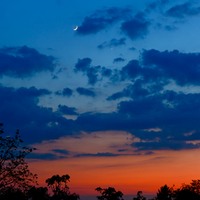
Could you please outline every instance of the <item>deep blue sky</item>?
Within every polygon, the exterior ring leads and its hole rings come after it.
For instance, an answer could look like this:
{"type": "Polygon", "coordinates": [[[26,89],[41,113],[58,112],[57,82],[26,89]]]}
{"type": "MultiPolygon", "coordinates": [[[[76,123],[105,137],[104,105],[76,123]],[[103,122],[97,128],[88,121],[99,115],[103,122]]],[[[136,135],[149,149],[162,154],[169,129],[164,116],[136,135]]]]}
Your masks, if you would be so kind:
{"type": "MultiPolygon", "coordinates": [[[[16,129],[19,129],[23,139],[28,144],[40,143],[44,140],[48,141],[67,136],[72,137],[82,137],[83,132],[88,133],[102,131],[124,131],[132,135],[131,153],[151,154],[160,150],[176,150],[195,149],[200,147],[198,142],[193,143],[189,141],[200,140],[199,130],[200,110],[200,44],[199,31],[200,4],[196,1],[174,1],[166,0],[154,1],[104,0],[95,2],[88,0],[83,1],[77,0],[72,1],[56,0],[31,1],[21,0],[17,1],[1,0],[0,5],[0,76],[1,80],[0,91],[1,98],[0,121],[4,123],[4,130],[9,134],[14,133],[16,129]]],[[[118,153],[104,152],[80,152],[74,157],[89,156],[117,156],[129,150],[117,148],[118,153]]],[[[61,149],[47,154],[35,155],[37,158],[60,159],[55,153],[64,152],[69,155],[68,149],[61,149]]]]}

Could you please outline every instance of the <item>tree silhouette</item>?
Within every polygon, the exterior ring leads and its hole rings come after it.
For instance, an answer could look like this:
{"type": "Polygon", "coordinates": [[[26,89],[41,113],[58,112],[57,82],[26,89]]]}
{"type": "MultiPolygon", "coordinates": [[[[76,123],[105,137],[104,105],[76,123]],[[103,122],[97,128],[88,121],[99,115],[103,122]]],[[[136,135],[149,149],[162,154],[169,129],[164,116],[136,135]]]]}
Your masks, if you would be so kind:
{"type": "Polygon", "coordinates": [[[200,180],[191,180],[193,181],[189,184],[191,185],[183,184],[182,184],[181,188],[178,189],[174,191],[174,199],[177,200],[185,200],[189,199],[196,200],[200,200],[200,180]]]}
{"type": "Polygon", "coordinates": [[[50,199],[50,198],[47,192],[48,192],[48,191],[47,187],[40,187],[36,188],[34,185],[32,188],[30,188],[27,194],[28,199],[35,200],[46,200],[50,199]]]}
{"type": "Polygon", "coordinates": [[[172,200],[173,192],[173,188],[170,188],[166,185],[165,185],[161,187],[158,191],[156,199],[159,200],[172,200]]]}
{"type": "Polygon", "coordinates": [[[116,191],[115,188],[110,187],[105,189],[103,189],[100,187],[96,188],[95,190],[101,193],[101,196],[97,196],[97,199],[100,200],[123,200],[122,195],[123,197],[123,193],[120,191],[116,191]]]}
{"type": "Polygon", "coordinates": [[[61,176],[57,175],[53,175],[52,177],[47,179],[46,182],[47,184],[51,189],[54,194],[52,197],[53,200],[60,200],[58,199],[67,200],[75,200],[79,199],[79,195],[78,195],[75,193],[71,194],[67,185],[67,184],[70,180],[69,181],[70,177],[68,174],[61,176]]]}
{"type": "MultiPolygon", "coordinates": [[[[0,136],[0,195],[5,193],[6,190],[10,190],[10,188],[16,188],[24,190],[26,190],[31,187],[31,183],[36,183],[36,181],[37,175],[30,172],[28,168],[28,166],[24,159],[27,155],[35,149],[24,147],[20,148],[20,144],[23,142],[20,138],[19,131],[18,129],[14,137],[5,137],[0,136]]],[[[4,132],[2,128],[3,124],[1,122],[0,125],[0,134],[1,136],[4,132]]]]}
{"type": "Polygon", "coordinates": [[[142,195],[142,191],[138,191],[137,193],[137,197],[132,199],[135,200],[146,200],[146,198],[142,196],[140,195],[142,195]]]}
{"type": "Polygon", "coordinates": [[[14,188],[9,187],[9,188],[2,193],[1,192],[0,199],[3,200],[27,200],[26,196],[24,192],[22,192],[22,190],[14,188]]]}

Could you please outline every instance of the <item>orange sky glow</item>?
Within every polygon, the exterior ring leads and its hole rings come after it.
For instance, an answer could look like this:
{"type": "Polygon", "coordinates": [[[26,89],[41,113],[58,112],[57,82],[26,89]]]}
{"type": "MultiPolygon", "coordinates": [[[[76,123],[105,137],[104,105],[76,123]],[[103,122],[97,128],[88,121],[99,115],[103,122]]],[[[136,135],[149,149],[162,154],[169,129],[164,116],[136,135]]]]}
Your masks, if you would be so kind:
{"type": "MultiPolygon", "coordinates": [[[[200,162],[198,149],[193,150],[169,151],[154,151],[154,154],[148,155],[143,154],[139,155],[133,153],[133,149],[128,149],[127,153],[122,152],[120,156],[106,157],[96,157],[88,156],[72,157],[56,160],[29,160],[29,165],[32,171],[38,174],[38,183],[45,187],[45,180],[56,174],[63,175],[67,173],[71,176],[69,186],[71,192],[75,192],[81,195],[99,195],[94,189],[99,186],[103,188],[109,187],[113,187],[117,190],[122,191],[125,195],[136,194],[138,190],[142,190],[144,194],[155,194],[158,189],[163,185],[166,184],[171,187],[175,184],[175,188],[180,187],[182,183],[190,183],[192,179],[198,179],[200,176],[199,168],[200,162]]],[[[110,131],[105,133],[99,132],[89,134],[85,133],[81,138],[62,138],[53,142],[45,142],[33,145],[41,152],[46,153],[59,145],[59,148],[65,148],[69,150],[71,154],[76,153],[86,153],[107,152],[109,151],[115,153],[115,145],[126,145],[137,138],[132,137],[129,133],[123,132],[114,132],[110,131]],[[115,135],[111,141],[111,137],[115,135]]]]}

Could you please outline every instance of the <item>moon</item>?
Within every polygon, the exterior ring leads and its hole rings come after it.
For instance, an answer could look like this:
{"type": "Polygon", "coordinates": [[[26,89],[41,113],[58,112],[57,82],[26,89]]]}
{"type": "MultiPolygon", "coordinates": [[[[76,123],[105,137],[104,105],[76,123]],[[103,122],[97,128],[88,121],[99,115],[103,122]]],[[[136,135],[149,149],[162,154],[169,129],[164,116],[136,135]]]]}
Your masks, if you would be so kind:
{"type": "Polygon", "coordinates": [[[72,30],[76,31],[78,28],[78,26],[77,26],[72,30]]]}

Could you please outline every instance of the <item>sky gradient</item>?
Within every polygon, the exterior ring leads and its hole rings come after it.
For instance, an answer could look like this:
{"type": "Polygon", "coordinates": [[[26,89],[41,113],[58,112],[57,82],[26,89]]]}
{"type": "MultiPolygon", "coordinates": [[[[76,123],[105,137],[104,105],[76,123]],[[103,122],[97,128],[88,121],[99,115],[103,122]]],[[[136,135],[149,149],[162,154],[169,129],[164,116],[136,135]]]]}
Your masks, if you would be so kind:
{"type": "Polygon", "coordinates": [[[96,195],[95,187],[114,187],[126,194],[136,194],[137,190],[142,190],[144,194],[154,194],[160,186],[165,184],[179,186],[184,182],[188,183],[193,179],[198,179],[200,175],[198,167],[200,163],[199,155],[200,141],[200,44],[199,31],[200,3],[196,1],[164,0],[153,1],[105,0],[95,2],[88,0],[83,1],[77,0],[72,1],[56,0],[31,1],[20,0],[16,2],[9,0],[1,0],[0,5],[1,28],[0,37],[0,96],[0,120],[4,125],[4,132],[12,136],[18,128],[25,145],[37,148],[36,152],[29,154],[28,161],[33,173],[37,173],[39,177],[39,183],[43,185],[45,180],[55,174],[62,175],[68,173],[72,179],[69,186],[73,192],[83,195],[96,195]]]}

